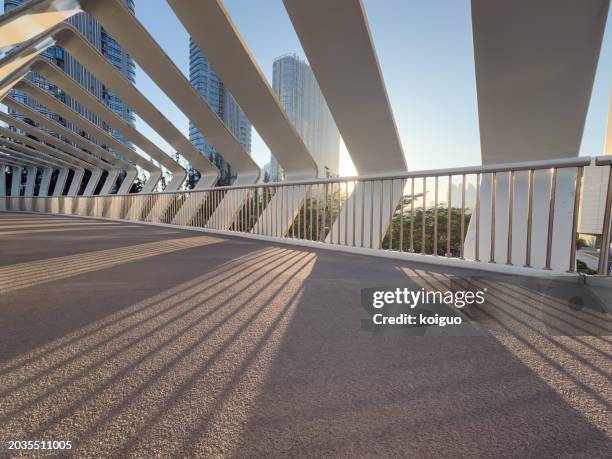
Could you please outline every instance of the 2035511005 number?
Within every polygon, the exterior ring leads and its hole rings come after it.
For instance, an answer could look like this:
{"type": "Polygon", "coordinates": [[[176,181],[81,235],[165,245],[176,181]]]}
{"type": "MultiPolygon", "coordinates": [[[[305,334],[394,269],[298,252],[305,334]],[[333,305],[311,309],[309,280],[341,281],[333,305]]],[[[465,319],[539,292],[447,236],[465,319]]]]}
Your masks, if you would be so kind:
{"type": "Polygon", "coordinates": [[[10,450],[68,450],[72,449],[72,444],[70,440],[7,440],[7,449],[10,450]]]}

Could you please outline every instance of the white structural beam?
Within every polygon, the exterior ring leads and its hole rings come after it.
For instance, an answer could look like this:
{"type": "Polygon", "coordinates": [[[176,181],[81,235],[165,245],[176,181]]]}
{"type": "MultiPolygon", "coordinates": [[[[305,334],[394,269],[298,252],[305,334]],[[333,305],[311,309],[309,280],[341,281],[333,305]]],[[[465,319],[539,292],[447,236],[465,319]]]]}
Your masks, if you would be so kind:
{"type": "MultiPolygon", "coordinates": [[[[260,169],[243,147],[201,95],[190,83],[137,19],[126,7],[121,0],[110,0],[102,2],[95,0],[81,0],[82,8],[100,22],[113,37],[130,55],[158,86],[187,117],[222,157],[230,164],[237,174],[236,185],[255,183],[259,177],[260,169]]],[[[188,213],[196,206],[183,205],[179,212],[187,219],[192,216],[188,213]]],[[[210,178],[206,178],[206,183],[215,184],[210,178]]]]}
{"type": "Polygon", "coordinates": [[[63,191],[68,177],[69,171],[69,169],[65,168],[63,168],[59,170],[59,171],[53,192],[53,196],[59,196],[63,195],[63,191]]]}
{"type": "Polygon", "coordinates": [[[27,175],[25,187],[24,196],[29,197],[34,196],[34,191],[36,180],[37,173],[38,169],[34,166],[30,166],[26,168],[27,175]]]}
{"type": "MultiPolygon", "coordinates": [[[[501,0],[472,0],[472,20],[482,159],[483,165],[578,156],[609,7],[609,0],[519,0],[512,2],[501,0]]],[[[509,174],[498,174],[494,183],[490,175],[483,176],[480,188],[481,216],[479,258],[503,263],[507,255],[504,241],[508,235],[508,222],[502,213],[508,204],[509,174]],[[495,223],[492,229],[491,209],[492,188],[495,188],[495,223]],[[496,246],[492,248],[486,242],[494,230],[496,246]]],[[[551,266],[553,270],[566,270],[569,263],[576,174],[574,170],[560,170],[555,185],[554,233],[551,266]]],[[[531,267],[545,267],[545,252],[548,222],[548,198],[551,192],[551,171],[536,171],[533,181],[534,194],[531,267]]],[[[528,173],[518,173],[514,178],[513,226],[524,227],[526,223],[528,173]]],[[[519,231],[512,241],[512,258],[518,264],[525,259],[526,235],[519,231]]],[[[467,232],[465,250],[466,257],[475,257],[475,225],[472,218],[467,232]]]]}
{"type": "Polygon", "coordinates": [[[283,0],[284,4],[316,78],[359,175],[405,172],[407,167],[376,53],[374,48],[362,2],[358,0],[283,0]]]}
{"type": "Polygon", "coordinates": [[[32,0],[6,13],[0,17],[0,50],[4,50],[23,42],[29,40],[46,31],[68,18],[80,12],[78,0],[32,0]]]}
{"type": "MultiPolygon", "coordinates": [[[[97,156],[114,167],[122,169],[130,169],[134,167],[126,161],[115,156],[110,152],[94,143],[82,136],[51,119],[46,117],[31,107],[23,104],[10,97],[5,97],[1,102],[5,105],[24,117],[28,118],[37,124],[71,142],[73,145],[63,142],[59,142],[63,145],[59,149],[65,149],[74,146],[74,149],[66,150],[71,154],[85,161],[89,162],[97,156]]],[[[38,137],[43,131],[39,130],[34,134],[38,137]]],[[[48,138],[39,137],[49,144],[48,138]]],[[[17,123],[12,120],[9,124],[17,123]]]]}
{"type": "Polygon", "coordinates": [[[10,193],[11,197],[16,197],[20,196],[21,190],[21,181],[23,168],[20,166],[14,165],[11,167],[12,173],[12,177],[11,188],[10,193]]]}
{"type": "MultiPolygon", "coordinates": [[[[106,179],[101,194],[108,194],[119,174],[119,169],[124,169],[133,180],[137,174],[136,168],[124,160],[118,158],[108,151],[60,124],[46,117],[37,111],[26,105],[20,103],[10,97],[5,97],[1,102],[23,116],[28,118],[39,125],[59,135],[73,144],[74,148],[70,150],[71,146],[67,143],[61,142],[63,144],[60,148],[65,150],[77,157],[85,161],[89,161],[97,156],[113,166],[106,179]]],[[[43,140],[47,142],[48,138],[40,137],[40,129],[35,135],[43,140]]],[[[11,121],[10,125],[16,121],[11,121]]]]}
{"type": "Polygon", "coordinates": [[[578,155],[609,7],[609,0],[472,0],[472,19],[482,158],[482,164],[490,164],[569,157],[578,155]]]}
{"type": "MultiPolygon", "coordinates": [[[[404,172],[408,169],[404,155],[362,2],[358,0],[308,0],[283,0],[284,4],[313,71],[359,175],[389,174],[404,172]]],[[[359,183],[351,192],[337,219],[333,224],[327,240],[334,234],[340,235],[342,240],[361,240],[363,234],[366,247],[379,248],[389,223],[391,212],[399,201],[400,195],[397,183],[386,187],[376,186],[366,183],[359,183]],[[345,229],[345,222],[353,220],[352,209],[356,209],[358,222],[362,211],[362,200],[366,211],[374,217],[372,229],[349,225],[345,229]]]]}
{"type": "Polygon", "coordinates": [[[18,45],[0,58],[0,87],[5,87],[11,80],[15,79],[17,73],[21,71],[27,64],[43,52],[45,49],[54,44],[54,40],[50,37],[46,37],[28,41],[18,45]]]}
{"type": "Polygon", "coordinates": [[[37,167],[43,165],[61,169],[64,168],[67,170],[72,169],[74,173],[69,191],[69,195],[76,195],[84,175],[84,169],[48,155],[24,146],[15,143],[4,138],[0,137],[0,150],[10,155],[37,167]]]}
{"type": "MultiPolygon", "coordinates": [[[[5,197],[6,195],[6,163],[2,161],[4,160],[0,157],[0,197],[5,197]]],[[[1,204],[0,205],[2,205],[3,201],[1,204]]]]}
{"type": "Polygon", "coordinates": [[[99,183],[102,176],[103,170],[96,167],[91,173],[91,175],[84,190],[83,195],[88,196],[93,195],[96,188],[99,183]]]}
{"type": "Polygon", "coordinates": [[[237,172],[237,183],[253,183],[258,179],[260,171],[258,166],[237,140],[225,126],[222,121],[161,48],[137,19],[125,6],[121,0],[81,0],[82,8],[96,19],[130,55],[158,86],[187,117],[206,138],[209,142],[237,172]]]}
{"type": "Polygon", "coordinates": [[[43,58],[37,58],[32,63],[31,70],[39,74],[69,95],[74,100],[116,131],[122,134],[125,139],[132,142],[162,166],[169,170],[173,176],[172,185],[177,185],[176,188],[167,187],[168,191],[176,191],[186,178],[187,172],[176,161],[138,131],[130,124],[118,115],[55,65],[43,58]]]}
{"type": "Polygon", "coordinates": [[[59,164],[71,167],[91,169],[92,170],[97,168],[88,163],[40,142],[28,137],[24,136],[4,127],[0,127],[0,134],[6,138],[27,146],[42,155],[42,157],[53,161],[59,164]]]}
{"type": "MultiPolygon", "coordinates": [[[[4,112],[0,112],[0,119],[9,125],[9,127],[23,131],[29,137],[25,137],[28,141],[35,142],[38,144],[43,142],[49,146],[51,151],[60,156],[58,157],[68,160],[69,157],[77,164],[88,169],[93,169],[98,168],[105,169],[109,169],[110,165],[94,157],[87,153],[77,149],[49,134],[4,112]],[[37,139],[36,141],[32,137],[37,139]]],[[[20,135],[16,131],[8,130],[8,134],[20,135]]]]}
{"type": "MultiPolygon", "coordinates": [[[[170,5],[193,39],[230,91],[237,102],[282,166],[287,180],[293,180],[313,178],[317,176],[317,166],[306,146],[280,105],[274,93],[221,2],[216,0],[205,0],[194,3],[180,0],[168,0],[170,5]]],[[[219,229],[226,229],[230,227],[243,204],[246,193],[230,192],[225,197],[211,217],[208,224],[219,229]]],[[[271,210],[264,210],[262,218],[271,210]]],[[[302,201],[295,204],[299,210],[302,201]]]]}
{"type": "MultiPolygon", "coordinates": [[[[100,191],[99,195],[105,195],[110,194],[113,186],[116,182],[121,171],[117,169],[112,169],[108,174],[100,191]]],[[[122,182],[121,186],[123,193],[119,193],[119,190],[117,190],[117,194],[127,194],[129,188],[125,191],[128,182],[128,178],[126,175],[126,179],[122,182]]],[[[137,172],[135,170],[126,173],[132,176],[131,180],[130,185],[137,176],[137,172]]]]}
{"type": "MultiPolygon", "coordinates": [[[[84,194],[93,194],[94,191],[102,175],[103,170],[110,171],[110,166],[94,157],[82,151],[75,148],[68,144],[29,124],[25,123],[6,113],[0,112],[0,120],[4,121],[10,126],[14,128],[18,128],[29,135],[37,138],[40,142],[44,141],[47,145],[54,147],[47,149],[51,154],[67,161],[91,171],[91,175],[88,181],[84,194]]],[[[13,135],[15,131],[9,131],[9,136],[13,135]]],[[[32,138],[25,138],[29,141],[34,142],[32,138]]],[[[34,148],[41,144],[35,143],[34,148]]]]}
{"type": "Polygon", "coordinates": [[[40,88],[25,80],[21,80],[15,87],[42,105],[61,116],[73,124],[79,129],[91,135],[101,143],[105,144],[112,148],[129,160],[146,170],[151,174],[148,181],[161,178],[161,171],[158,167],[135,152],[90,121],[75,112],[57,99],[40,88]]]}
{"type": "Polygon", "coordinates": [[[257,131],[283,167],[288,180],[314,178],[317,174],[317,166],[309,151],[288,118],[262,72],[257,64],[221,2],[217,0],[203,0],[196,2],[181,0],[168,0],[169,4],[184,25],[191,37],[201,50],[230,91],[257,131]]]}
{"type": "Polygon", "coordinates": [[[41,157],[47,161],[60,167],[70,167],[74,169],[74,174],[68,195],[77,195],[82,181],[84,177],[85,167],[93,173],[100,169],[63,152],[27,137],[5,128],[0,127],[0,134],[6,137],[18,142],[31,148],[41,157]]]}
{"type": "Polygon", "coordinates": [[[38,196],[47,196],[49,191],[50,183],[53,172],[53,169],[49,167],[43,167],[42,170],[43,170],[40,183],[39,188],[38,196]]]}
{"type": "MultiPolygon", "coordinates": [[[[74,56],[93,74],[136,113],[170,145],[190,162],[191,166],[198,170],[201,176],[195,188],[206,188],[214,186],[219,176],[219,171],[166,117],[132,84],[96,49],[86,40],[78,30],[69,25],[63,25],[61,29],[53,34],[55,40],[57,44],[74,56]]],[[[168,186],[165,190],[178,189],[168,186]]],[[[173,176],[172,181],[177,181],[173,176]]]]}

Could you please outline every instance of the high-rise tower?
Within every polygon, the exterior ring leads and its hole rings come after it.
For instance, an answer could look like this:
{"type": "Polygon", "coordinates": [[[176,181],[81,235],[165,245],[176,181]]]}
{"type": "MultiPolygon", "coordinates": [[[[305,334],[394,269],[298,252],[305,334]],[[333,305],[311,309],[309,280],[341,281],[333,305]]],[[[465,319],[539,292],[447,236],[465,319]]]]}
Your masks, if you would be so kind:
{"type": "MultiPolygon", "coordinates": [[[[251,153],[251,124],[232,96],[195,43],[190,38],[190,80],[192,84],[217,114],[228,129],[236,138],[247,152],[251,153]]],[[[235,177],[235,173],[229,165],[209,143],[199,130],[190,122],[189,129],[189,140],[221,170],[218,185],[229,185],[235,177]]]]}
{"type": "MultiPolygon", "coordinates": [[[[320,176],[333,175],[338,175],[339,169],[339,133],[330,111],[318,85],[310,66],[294,54],[281,56],[273,62],[273,88],[282,106],[314,158],[317,164],[320,176]]],[[[277,181],[282,178],[282,170],[272,152],[271,162],[268,171],[270,181],[277,181]]]]}

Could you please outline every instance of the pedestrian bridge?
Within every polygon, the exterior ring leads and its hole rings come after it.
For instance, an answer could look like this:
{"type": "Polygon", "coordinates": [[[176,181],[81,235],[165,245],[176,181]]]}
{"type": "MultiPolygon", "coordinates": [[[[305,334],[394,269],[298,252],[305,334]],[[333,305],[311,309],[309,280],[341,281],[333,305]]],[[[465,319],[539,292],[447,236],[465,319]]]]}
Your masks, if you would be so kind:
{"type": "MultiPolygon", "coordinates": [[[[612,158],[578,156],[609,10],[609,0],[470,1],[482,165],[441,170],[407,171],[417,152],[402,149],[362,0],[283,0],[283,5],[358,173],[355,177],[329,177],[296,130],[221,0],[167,0],[175,16],[208,60],[285,172],[284,182],[262,183],[258,164],[122,0],[33,0],[0,15],[0,125],[0,440],[67,440],[78,457],[266,457],[270,456],[367,457],[600,457],[612,448],[610,359],[612,355],[610,252],[612,209],[612,158]],[[155,105],[67,20],[83,14],[99,23],[236,173],[231,186],[217,186],[221,171],[155,105]],[[485,292],[485,302],[462,308],[439,303],[434,313],[462,322],[456,326],[376,327],[369,294],[395,288],[435,292],[485,292]],[[66,52],[165,141],[163,149],[48,57],[53,46],[66,52]],[[602,249],[589,251],[598,276],[585,276],[576,257],[585,210],[596,197],[593,222],[602,249]],[[143,189],[130,191],[138,174],[144,177],[143,189]],[[187,163],[195,181],[186,189],[187,163]],[[585,201],[588,181],[597,192],[585,201]]],[[[611,153],[612,124],[609,120],[606,153],[611,153]]]]}
{"type": "Polygon", "coordinates": [[[270,451],[288,456],[308,452],[315,455],[494,456],[506,453],[597,456],[609,448],[611,322],[602,309],[567,307],[573,289],[551,288],[550,280],[487,273],[404,260],[395,260],[173,228],[124,222],[16,212],[0,214],[0,330],[0,438],[70,438],[78,455],[141,456],[266,456],[270,451]],[[463,336],[437,336],[426,329],[418,336],[361,331],[361,321],[368,317],[360,301],[361,288],[385,286],[436,289],[447,289],[451,279],[469,279],[488,289],[487,305],[462,313],[471,330],[463,336]],[[517,437],[526,449],[516,452],[517,437]]]}

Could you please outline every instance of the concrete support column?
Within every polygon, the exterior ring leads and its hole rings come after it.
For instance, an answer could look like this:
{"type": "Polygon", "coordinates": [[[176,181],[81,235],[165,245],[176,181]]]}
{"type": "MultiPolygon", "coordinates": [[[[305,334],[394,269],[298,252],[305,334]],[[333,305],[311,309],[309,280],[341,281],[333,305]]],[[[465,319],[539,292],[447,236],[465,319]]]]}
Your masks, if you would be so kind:
{"type": "Polygon", "coordinates": [[[11,193],[11,197],[16,197],[20,196],[21,181],[21,177],[23,168],[19,166],[12,166],[12,178],[11,193]]]}
{"type": "Polygon", "coordinates": [[[59,170],[59,174],[56,182],[55,187],[53,194],[53,196],[61,196],[66,183],[69,171],[67,168],[63,168],[59,170]]]}
{"type": "Polygon", "coordinates": [[[79,169],[75,169],[71,184],[67,194],[67,196],[77,196],[84,176],[85,170],[81,168],[79,169]]]}
{"type": "Polygon", "coordinates": [[[37,172],[37,168],[33,166],[28,166],[26,170],[27,170],[27,175],[24,196],[30,197],[34,196],[34,192],[36,180],[37,172]]]}
{"type": "Polygon", "coordinates": [[[38,196],[48,196],[51,177],[54,170],[48,167],[44,167],[43,170],[38,196]]]}

